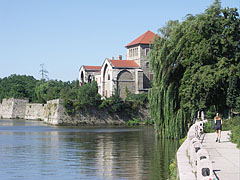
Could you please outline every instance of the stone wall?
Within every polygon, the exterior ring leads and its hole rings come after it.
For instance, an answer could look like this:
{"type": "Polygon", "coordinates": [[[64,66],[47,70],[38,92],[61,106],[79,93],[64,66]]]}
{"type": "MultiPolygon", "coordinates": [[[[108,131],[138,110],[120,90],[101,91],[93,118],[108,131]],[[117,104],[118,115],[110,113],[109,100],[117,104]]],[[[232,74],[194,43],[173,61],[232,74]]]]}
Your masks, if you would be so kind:
{"type": "Polygon", "coordinates": [[[62,104],[60,99],[54,99],[56,100],[47,101],[47,103],[45,107],[44,108],[44,122],[49,124],[56,125],[61,124],[60,118],[61,116],[60,112],[59,114],[59,109],[61,109],[62,104]]]}
{"type": "Polygon", "coordinates": [[[24,119],[29,119],[33,120],[38,119],[44,120],[44,107],[47,105],[34,103],[29,103],[27,104],[26,105],[25,110],[25,114],[24,119]]]}
{"type": "Polygon", "coordinates": [[[136,80],[134,80],[135,77],[134,76],[131,72],[127,70],[125,70],[121,71],[118,75],[117,80],[117,84],[118,90],[120,94],[120,97],[125,98],[126,98],[125,91],[126,87],[131,93],[135,93],[136,91],[136,83],[135,85],[136,80]]]}
{"type": "Polygon", "coordinates": [[[12,117],[13,105],[13,98],[9,99],[3,99],[1,105],[0,114],[2,118],[10,118],[12,117]]]}
{"type": "Polygon", "coordinates": [[[25,106],[28,102],[28,100],[18,99],[11,98],[7,99],[3,99],[1,104],[0,113],[0,117],[3,118],[24,118],[25,110],[25,106]]]}
{"type": "Polygon", "coordinates": [[[0,107],[0,117],[5,118],[18,118],[36,120],[42,119],[46,123],[52,125],[105,125],[107,124],[112,125],[116,125],[125,124],[126,121],[136,118],[143,120],[141,121],[146,120],[150,118],[148,107],[147,109],[142,109],[135,113],[130,115],[123,112],[117,114],[115,113],[109,113],[107,109],[98,109],[93,107],[86,110],[83,109],[78,111],[77,113],[71,116],[67,114],[63,105],[63,100],[59,99],[52,100],[47,102],[47,104],[28,103],[28,100],[21,100],[11,98],[13,99],[4,99],[0,107]]]}
{"type": "Polygon", "coordinates": [[[72,115],[71,116],[67,114],[64,107],[63,106],[63,101],[59,99],[57,100],[48,101],[46,106],[45,109],[45,115],[44,122],[48,124],[55,125],[118,125],[125,124],[125,122],[134,118],[138,118],[142,120],[146,120],[150,118],[149,111],[148,109],[142,109],[135,113],[130,116],[129,115],[125,113],[121,113],[117,114],[115,113],[111,114],[106,110],[103,109],[101,110],[94,108],[89,108],[86,110],[83,109],[78,111],[76,114],[72,115]]]}
{"type": "Polygon", "coordinates": [[[23,119],[25,115],[25,111],[26,105],[29,101],[30,100],[18,99],[13,99],[13,106],[12,117],[10,118],[18,118],[23,119]]]}

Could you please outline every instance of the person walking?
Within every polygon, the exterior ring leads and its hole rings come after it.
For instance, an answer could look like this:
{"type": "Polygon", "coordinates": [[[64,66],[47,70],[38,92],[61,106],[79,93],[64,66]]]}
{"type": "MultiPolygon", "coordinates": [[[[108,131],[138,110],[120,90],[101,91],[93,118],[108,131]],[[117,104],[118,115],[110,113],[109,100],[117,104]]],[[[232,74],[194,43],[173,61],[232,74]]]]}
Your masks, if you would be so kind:
{"type": "Polygon", "coordinates": [[[218,112],[214,118],[215,124],[216,134],[217,138],[216,136],[216,142],[219,142],[220,143],[221,136],[222,126],[222,120],[220,116],[219,117],[219,113],[218,112]]]}

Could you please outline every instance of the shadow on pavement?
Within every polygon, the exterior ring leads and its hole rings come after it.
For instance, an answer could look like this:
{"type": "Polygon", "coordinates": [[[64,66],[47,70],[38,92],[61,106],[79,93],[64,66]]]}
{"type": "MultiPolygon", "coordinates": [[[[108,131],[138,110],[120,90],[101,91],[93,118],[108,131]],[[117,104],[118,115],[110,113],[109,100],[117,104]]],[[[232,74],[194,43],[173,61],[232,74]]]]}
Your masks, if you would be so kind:
{"type": "Polygon", "coordinates": [[[219,180],[219,178],[216,173],[217,172],[222,171],[220,170],[213,170],[213,172],[215,176],[217,179],[218,180],[219,180]]]}

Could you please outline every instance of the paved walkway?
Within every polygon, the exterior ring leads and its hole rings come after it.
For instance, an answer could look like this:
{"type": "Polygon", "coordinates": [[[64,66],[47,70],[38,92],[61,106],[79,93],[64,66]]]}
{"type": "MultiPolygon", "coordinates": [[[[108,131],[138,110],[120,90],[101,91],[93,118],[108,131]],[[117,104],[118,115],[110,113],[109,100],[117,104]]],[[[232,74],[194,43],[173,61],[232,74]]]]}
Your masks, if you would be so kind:
{"type": "Polygon", "coordinates": [[[236,145],[230,142],[229,137],[229,131],[223,131],[222,134],[221,142],[219,143],[215,142],[216,138],[216,134],[214,133],[208,133],[204,136],[202,144],[204,148],[208,151],[213,164],[213,170],[215,175],[218,180],[240,180],[240,151],[236,146],[236,145]]]}

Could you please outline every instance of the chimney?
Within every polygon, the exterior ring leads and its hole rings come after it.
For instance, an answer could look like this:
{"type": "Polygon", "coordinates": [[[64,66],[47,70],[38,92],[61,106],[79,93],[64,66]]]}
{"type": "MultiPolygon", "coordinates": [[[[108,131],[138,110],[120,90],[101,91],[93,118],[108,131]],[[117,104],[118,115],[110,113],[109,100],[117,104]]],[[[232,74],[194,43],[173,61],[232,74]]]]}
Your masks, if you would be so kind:
{"type": "Polygon", "coordinates": [[[122,60],[122,55],[120,55],[115,58],[118,60],[122,60]]]}
{"type": "Polygon", "coordinates": [[[114,60],[114,57],[112,57],[112,60],[114,60]]]}

